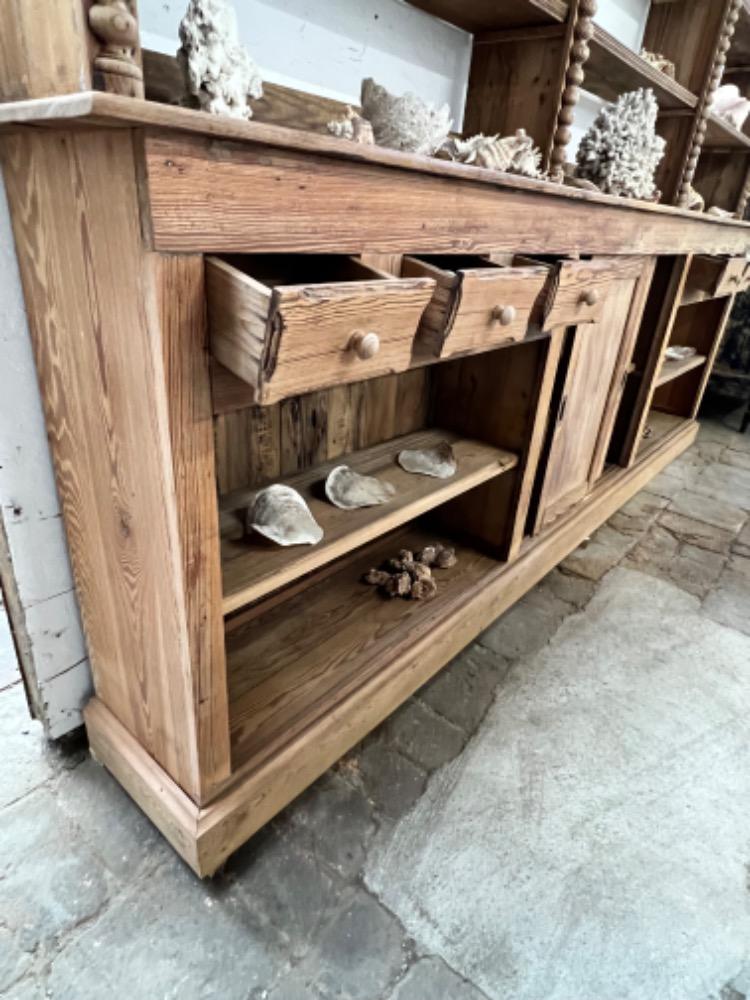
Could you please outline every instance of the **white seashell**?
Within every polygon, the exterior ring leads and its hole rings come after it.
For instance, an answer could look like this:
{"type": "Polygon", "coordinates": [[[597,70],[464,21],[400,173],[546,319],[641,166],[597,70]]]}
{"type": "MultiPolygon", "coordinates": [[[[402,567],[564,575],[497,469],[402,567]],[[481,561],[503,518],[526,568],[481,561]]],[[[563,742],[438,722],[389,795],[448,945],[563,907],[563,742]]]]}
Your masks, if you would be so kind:
{"type": "Polygon", "coordinates": [[[685,360],[694,356],[697,352],[696,348],[689,346],[671,345],[666,348],[665,357],[669,360],[685,360]]]}
{"type": "Polygon", "coordinates": [[[447,442],[442,442],[433,448],[413,450],[407,449],[400,452],[398,456],[398,462],[405,471],[412,473],[430,476],[442,479],[451,478],[456,472],[457,466],[452,446],[447,442]]]}
{"type": "Polygon", "coordinates": [[[323,539],[323,530],[316,522],[302,496],[292,488],[281,484],[274,484],[258,492],[253,505],[247,512],[246,526],[248,531],[252,529],[281,546],[289,546],[303,544],[315,545],[323,539]]]}
{"type": "Polygon", "coordinates": [[[533,141],[523,129],[518,129],[514,135],[505,137],[476,135],[465,140],[448,138],[441,148],[439,153],[453,160],[486,168],[536,178],[542,177],[541,164],[542,154],[534,145],[533,141]]]}
{"type": "Polygon", "coordinates": [[[362,80],[361,96],[362,116],[371,122],[376,144],[400,150],[428,155],[433,155],[447,138],[452,122],[448,105],[437,108],[411,93],[395,96],[369,78],[362,80]]]}
{"type": "Polygon", "coordinates": [[[710,110],[737,129],[741,131],[750,112],[750,102],[742,96],[737,86],[733,84],[727,84],[718,88],[714,94],[710,110]]]}
{"type": "Polygon", "coordinates": [[[259,98],[263,96],[262,80],[258,69],[244,47],[240,44],[235,10],[228,0],[190,0],[187,11],[179,26],[181,47],[177,54],[185,75],[189,93],[198,99],[202,109],[214,114],[222,114],[243,119],[250,119],[253,113],[247,98],[259,98]]]}
{"type": "Polygon", "coordinates": [[[345,465],[334,468],[329,474],[325,483],[325,491],[328,498],[334,505],[342,509],[352,509],[379,505],[389,502],[395,494],[395,487],[374,477],[360,474],[345,465]]]}

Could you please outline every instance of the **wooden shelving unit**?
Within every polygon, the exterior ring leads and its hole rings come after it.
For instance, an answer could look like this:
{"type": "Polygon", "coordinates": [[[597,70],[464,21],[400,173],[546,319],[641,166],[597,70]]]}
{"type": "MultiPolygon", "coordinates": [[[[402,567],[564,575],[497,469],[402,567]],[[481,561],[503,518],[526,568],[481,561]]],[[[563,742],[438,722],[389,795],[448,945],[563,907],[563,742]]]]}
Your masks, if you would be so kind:
{"type": "Polygon", "coordinates": [[[181,108],[173,61],[145,53],[123,51],[121,78],[87,23],[79,0],[40,19],[34,39],[19,39],[13,18],[0,16],[0,28],[22,64],[15,79],[0,65],[2,161],[43,399],[95,682],[86,720],[91,747],[197,873],[205,876],[433,675],[694,440],[696,414],[734,296],[749,285],[750,226],[681,208],[686,183],[725,184],[727,200],[741,180],[734,167],[711,179],[746,140],[710,118],[707,103],[726,54],[737,2],[653,3],[645,44],[677,61],[677,82],[670,82],[593,25],[594,0],[421,0],[415,5],[475,33],[465,127],[491,133],[525,127],[543,149],[551,179],[537,180],[335,139],[323,131],[340,104],[270,85],[252,123],[181,108]],[[588,63],[590,87],[608,96],[647,82],[660,94],[663,129],[675,138],[665,176],[666,204],[630,202],[560,184],[578,94],[588,63]],[[258,488],[280,481],[300,490],[325,533],[319,546],[278,549],[243,530],[244,510],[258,488]],[[429,601],[386,599],[360,581],[363,570],[434,539],[456,547],[457,565],[436,574],[437,594],[429,601]],[[383,507],[342,512],[320,492],[328,469],[343,463],[393,482],[397,495],[383,507]],[[451,441],[459,467],[448,481],[408,476],[393,461],[400,448],[451,441]],[[668,344],[693,345],[696,358],[664,364],[668,344]],[[54,46],[56,63],[41,77],[33,69],[54,46]],[[417,349],[429,312],[432,350],[417,349]]]}
{"type": "Polygon", "coordinates": [[[303,496],[316,520],[324,530],[324,540],[315,547],[280,548],[256,535],[245,538],[243,522],[245,510],[252,499],[253,490],[239,490],[222,498],[220,507],[224,513],[223,549],[224,613],[228,614],[276,589],[473,488],[517,467],[518,457],[509,452],[438,429],[413,433],[343,457],[283,480],[303,496]],[[393,501],[384,505],[347,511],[334,507],[325,497],[323,486],[329,470],[344,463],[361,474],[372,475],[393,486],[396,492],[393,501]],[[452,446],[458,467],[456,475],[446,480],[406,473],[397,465],[396,458],[400,450],[434,447],[445,441],[452,446]]]}

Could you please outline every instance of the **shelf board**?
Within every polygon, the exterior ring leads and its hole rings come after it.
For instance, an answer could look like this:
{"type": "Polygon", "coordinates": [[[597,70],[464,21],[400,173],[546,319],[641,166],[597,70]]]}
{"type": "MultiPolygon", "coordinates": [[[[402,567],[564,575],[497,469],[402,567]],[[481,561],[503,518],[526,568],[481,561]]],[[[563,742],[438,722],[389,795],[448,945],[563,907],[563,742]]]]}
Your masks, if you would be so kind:
{"type": "Polygon", "coordinates": [[[654,384],[657,388],[673,380],[690,371],[703,366],[707,360],[704,355],[697,354],[689,358],[678,360],[665,358],[656,380],[654,384]]]}
{"type": "Polygon", "coordinates": [[[683,86],[651,65],[638,54],[628,48],[596,24],[590,46],[590,56],[584,67],[585,75],[584,88],[609,101],[616,100],[622,93],[642,87],[649,87],[654,90],[661,111],[697,108],[698,98],[683,86]]]}
{"type": "Polygon", "coordinates": [[[703,149],[724,150],[728,152],[736,150],[744,150],[750,152],[750,137],[713,113],[709,113],[707,120],[707,128],[703,149]]]}
{"type": "Polygon", "coordinates": [[[564,0],[472,0],[407,0],[411,5],[469,32],[475,33],[565,22],[568,12],[568,3],[564,0]]]}
{"type": "Polygon", "coordinates": [[[456,612],[483,580],[500,566],[495,559],[413,524],[343,559],[332,573],[325,574],[299,593],[227,622],[226,638],[233,772],[242,766],[253,767],[277,751],[376,674],[388,668],[403,650],[411,649],[449,615],[456,612]],[[376,588],[361,583],[362,574],[404,548],[417,549],[436,539],[455,546],[458,559],[454,568],[436,571],[437,593],[430,601],[389,600],[379,595],[376,588]]]}
{"type": "Polygon", "coordinates": [[[513,453],[437,429],[410,434],[326,463],[306,472],[285,478],[284,482],[301,493],[324,532],[324,539],[316,546],[279,547],[257,535],[243,537],[242,515],[252,499],[253,490],[237,491],[222,498],[222,554],[224,593],[223,614],[229,614],[275,590],[472,488],[514,468],[519,460],[513,453]],[[323,484],[329,470],[344,463],[364,474],[375,475],[397,487],[392,502],[376,507],[342,510],[334,506],[324,497],[323,484]],[[444,480],[407,473],[396,464],[396,455],[404,448],[432,447],[442,441],[450,441],[454,450],[459,470],[452,478],[444,480]]]}
{"type": "Polygon", "coordinates": [[[651,450],[655,450],[670,436],[677,433],[685,426],[693,422],[685,417],[660,411],[655,409],[650,409],[645,425],[651,429],[651,435],[647,438],[643,438],[638,453],[638,461],[643,460],[651,450]]]}

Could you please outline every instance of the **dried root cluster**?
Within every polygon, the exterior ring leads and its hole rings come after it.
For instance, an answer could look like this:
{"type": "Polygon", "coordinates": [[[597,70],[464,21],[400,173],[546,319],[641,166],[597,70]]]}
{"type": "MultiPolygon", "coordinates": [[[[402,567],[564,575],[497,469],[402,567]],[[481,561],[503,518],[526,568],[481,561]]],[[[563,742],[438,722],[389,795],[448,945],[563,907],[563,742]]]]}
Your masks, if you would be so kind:
{"type": "Polygon", "coordinates": [[[666,141],[656,134],[658,106],[654,93],[647,87],[621,95],[617,102],[602,109],[592,126],[582,139],[577,154],[577,173],[579,177],[592,182],[603,192],[620,196],[655,201],[661,196],[655,186],[655,174],[666,148],[666,141]]]}
{"type": "Polygon", "coordinates": [[[363,576],[363,582],[378,587],[382,594],[390,598],[397,598],[416,600],[426,600],[434,596],[437,590],[437,584],[433,576],[433,569],[444,569],[452,567],[457,561],[454,549],[436,542],[424,547],[418,554],[406,549],[400,550],[396,558],[390,559],[380,568],[372,568],[363,576]]]}

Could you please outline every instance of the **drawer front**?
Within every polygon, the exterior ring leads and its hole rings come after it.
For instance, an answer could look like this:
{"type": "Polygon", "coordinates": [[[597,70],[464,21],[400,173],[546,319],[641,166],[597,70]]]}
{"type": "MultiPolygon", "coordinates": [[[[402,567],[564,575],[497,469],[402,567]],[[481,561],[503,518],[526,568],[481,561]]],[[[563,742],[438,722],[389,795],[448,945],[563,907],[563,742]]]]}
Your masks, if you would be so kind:
{"type": "Polygon", "coordinates": [[[269,404],[294,395],[342,383],[357,381],[405,370],[410,366],[413,342],[422,312],[431,298],[435,284],[431,278],[400,279],[391,277],[270,286],[223,260],[209,257],[206,262],[206,284],[212,354],[219,362],[252,387],[255,403],[269,404]]]}
{"type": "Polygon", "coordinates": [[[638,278],[642,271],[644,257],[639,256],[624,256],[620,257],[603,257],[585,261],[562,261],[557,266],[557,271],[552,280],[544,309],[543,327],[547,330],[557,326],[569,326],[599,322],[603,307],[613,281],[626,278],[638,278]]]}
{"type": "Polygon", "coordinates": [[[434,284],[430,279],[388,279],[380,281],[283,287],[274,290],[269,320],[269,333],[262,361],[260,402],[267,403],[312,390],[341,383],[357,381],[406,370],[410,364],[413,341],[421,315],[432,295],[434,284]]]}
{"type": "Polygon", "coordinates": [[[455,307],[441,355],[445,357],[483,351],[503,344],[522,340],[525,336],[530,322],[541,317],[542,298],[548,275],[546,268],[531,268],[483,269],[469,270],[458,272],[459,278],[455,307]]]}
{"type": "Polygon", "coordinates": [[[736,294],[747,289],[750,284],[750,264],[744,256],[731,258],[726,261],[716,286],[715,297],[722,297],[736,294]]]}

